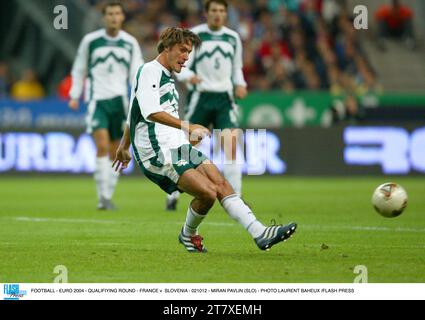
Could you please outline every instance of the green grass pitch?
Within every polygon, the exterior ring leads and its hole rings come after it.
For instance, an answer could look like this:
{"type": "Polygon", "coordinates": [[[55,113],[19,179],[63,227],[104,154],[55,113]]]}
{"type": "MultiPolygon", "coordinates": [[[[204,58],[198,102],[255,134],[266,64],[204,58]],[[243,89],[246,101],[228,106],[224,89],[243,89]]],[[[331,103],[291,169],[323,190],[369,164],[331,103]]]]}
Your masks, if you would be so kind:
{"type": "Polygon", "coordinates": [[[165,193],[144,178],[121,178],[114,200],[120,210],[116,212],[99,212],[94,209],[96,205],[94,183],[90,177],[53,177],[12,178],[3,176],[0,181],[0,282],[52,282],[56,275],[53,271],[58,264],[68,268],[68,281],[74,283],[119,283],[210,282],[233,283],[352,282],[357,275],[353,272],[356,265],[367,266],[369,282],[425,282],[425,178],[281,178],[249,177],[244,179],[245,198],[261,221],[268,223],[274,218],[279,224],[294,221],[300,226],[291,241],[277,245],[268,252],[259,251],[250,236],[216,204],[200,229],[209,252],[205,254],[189,254],[176,240],[184,220],[189,199],[187,195],[182,196],[177,213],[164,212],[165,193]],[[406,211],[395,219],[386,219],[374,212],[370,200],[374,187],[388,180],[394,180],[405,187],[409,195],[409,203],[406,211]]]}

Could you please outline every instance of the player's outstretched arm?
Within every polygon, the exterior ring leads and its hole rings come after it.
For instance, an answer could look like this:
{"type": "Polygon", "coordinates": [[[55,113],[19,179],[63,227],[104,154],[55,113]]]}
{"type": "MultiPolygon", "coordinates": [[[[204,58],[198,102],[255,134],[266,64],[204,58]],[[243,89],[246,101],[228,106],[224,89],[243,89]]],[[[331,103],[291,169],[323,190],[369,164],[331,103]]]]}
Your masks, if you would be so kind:
{"type": "Polygon", "coordinates": [[[247,84],[244,78],[243,71],[243,55],[242,51],[243,51],[242,43],[238,35],[237,37],[236,46],[236,50],[234,59],[233,64],[233,72],[232,77],[235,88],[235,96],[237,99],[241,99],[245,98],[248,92],[247,89],[247,84]]]}
{"type": "Polygon", "coordinates": [[[72,78],[72,85],[70,91],[70,95],[71,99],[68,104],[71,109],[76,111],[79,107],[79,99],[82,93],[84,85],[84,80],[86,76],[88,67],[88,41],[86,36],[81,42],[73,65],[71,74],[72,78]]]}
{"type": "Polygon", "coordinates": [[[121,141],[120,145],[117,150],[115,159],[114,160],[112,166],[115,170],[115,171],[120,172],[128,167],[128,165],[131,160],[131,155],[129,151],[130,145],[130,132],[129,127],[127,124],[126,126],[123,137],[121,141]]]}

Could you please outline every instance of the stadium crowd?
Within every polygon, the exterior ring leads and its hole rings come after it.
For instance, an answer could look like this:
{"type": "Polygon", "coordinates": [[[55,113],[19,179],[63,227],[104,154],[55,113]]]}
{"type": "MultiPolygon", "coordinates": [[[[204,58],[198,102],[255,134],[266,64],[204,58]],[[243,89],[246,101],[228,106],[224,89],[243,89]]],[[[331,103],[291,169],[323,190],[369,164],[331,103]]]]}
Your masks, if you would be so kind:
{"type": "MultiPolygon", "coordinates": [[[[244,72],[250,90],[280,90],[287,93],[296,90],[328,90],[334,95],[350,95],[361,96],[369,92],[380,92],[382,89],[377,80],[377,76],[362,47],[358,32],[353,27],[353,13],[349,10],[345,0],[253,0],[243,1],[229,0],[228,26],[238,31],[243,41],[244,53],[244,72]]],[[[156,45],[160,32],[168,26],[191,27],[203,22],[203,0],[181,0],[177,1],[163,0],[150,1],[146,0],[121,0],[127,10],[127,21],[124,28],[136,37],[141,45],[146,62],[156,56],[156,45]]],[[[7,65],[0,61],[0,97],[11,97],[18,100],[43,98],[44,90],[32,70],[26,70],[21,78],[8,74],[7,65]]],[[[106,0],[84,0],[100,12],[106,0]]],[[[383,13],[385,8],[376,13],[377,26],[383,31],[383,13]]],[[[63,82],[59,87],[59,96],[63,96],[64,86],[63,82]]],[[[69,87],[69,80],[65,79],[65,88],[69,87]]],[[[409,28],[409,35],[411,35],[411,24],[406,24],[409,28]]],[[[382,31],[379,39],[383,38],[382,31]]]]}
{"type": "MultiPolygon", "coordinates": [[[[257,1],[229,1],[229,15],[228,26],[238,31],[243,41],[244,49],[244,71],[250,90],[280,90],[287,92],[298,90],[329,90],[336,95],[348,92],[355,94],[363,94],[371,90],[377,90],[379,86],[376,75],[362,49],[358,36],[353,27],[352,12],[348,11],[345,2],[340,0],[261,0],[257,1]]],[[[191,0],[169,1],[123,0],[128,10],[126,29],[138,38],[147,61],[156,55],[156,43],[158,35],[165,27],[172,25],[190,27],[203,22],[202,0],[191,0]]],[[[104,0],[86,0],[101,10],[104,0]]]]}

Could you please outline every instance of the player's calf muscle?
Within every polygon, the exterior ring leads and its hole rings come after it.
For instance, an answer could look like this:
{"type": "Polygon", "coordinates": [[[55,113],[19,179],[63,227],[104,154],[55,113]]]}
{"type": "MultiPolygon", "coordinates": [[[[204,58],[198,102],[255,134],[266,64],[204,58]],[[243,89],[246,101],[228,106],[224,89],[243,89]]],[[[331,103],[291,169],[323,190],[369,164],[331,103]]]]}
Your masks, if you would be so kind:
{"type": "Polygon", "coordinates": [[[209,201],[204,201],[197,199],[193,199],[192,203],[191,201],[191,206],[194,211],[201,215],[206,215],[212,207],[214,205],[214,201],[208,202],[209,201]]]}

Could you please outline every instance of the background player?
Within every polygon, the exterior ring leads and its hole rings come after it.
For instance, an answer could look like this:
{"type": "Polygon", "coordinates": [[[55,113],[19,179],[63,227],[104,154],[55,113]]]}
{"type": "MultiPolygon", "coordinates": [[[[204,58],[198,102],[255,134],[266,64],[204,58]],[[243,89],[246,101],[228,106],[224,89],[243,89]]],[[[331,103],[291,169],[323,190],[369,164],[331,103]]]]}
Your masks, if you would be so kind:
{"type": "MultiPolygon", "coordinates": [[[[198,123],[204,126],[224,130],[223,135],[227,135],[223,141],[231,142],[231,147],[224,147],[225,156],[227,160],[223,167],[224,176],[230,183],[237,194],[241,197],[242,191],[242,165],[236,161],[237,139],[238,118],[237,106],[234,102],[234,97],[241,99],[247,95],[247,87],[242,70],[242,44],[238,33],[226,27],[228,3],[224,0],[208,0],[205,5],[206,23],[190,29],[201,38],[202,44],[199,49],[191,53],[187,66],[180,74],[176,74],[177,80],[186,82],[189,86],[188,102],[185,112],[185,119],[193,123],[198,123]]],[[[175,210],[179,193],[177,191],[167,198],[166,209],[175,210]]]]}
{"type": "Polygon", "coordinates": [[[71,99],[68,106],[76,111],[79,107],[79,99],[83,90],[84,81],[87,77],[85,97],[88,107],[86,122],[88,133],[92,134],[96,144],[97,151],[96,166],[94,176],[99,201],[98,210],[112,210],[116,208],[111,201],[119,175],[111,167],[111,160],[114,156],[123,132],[123,128],[127,113],[127,106],[129,87],[129,79],[133,79],[138,68],[143,61],[141,50],[136,39],[121,29],[125,19],[124,8],[120,2],[109,2],[103,9],[105,28],[88,34],[83,39],[79,47],[72,71],[72,87],[70,93],[71,99]]]}

